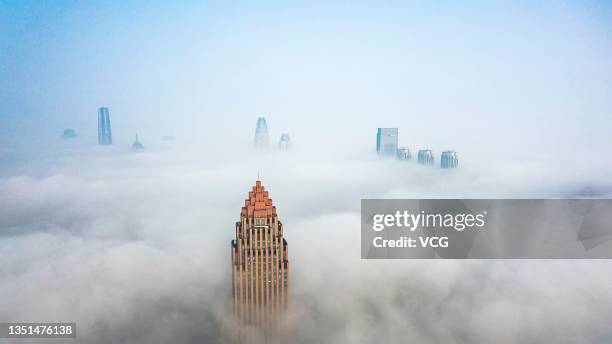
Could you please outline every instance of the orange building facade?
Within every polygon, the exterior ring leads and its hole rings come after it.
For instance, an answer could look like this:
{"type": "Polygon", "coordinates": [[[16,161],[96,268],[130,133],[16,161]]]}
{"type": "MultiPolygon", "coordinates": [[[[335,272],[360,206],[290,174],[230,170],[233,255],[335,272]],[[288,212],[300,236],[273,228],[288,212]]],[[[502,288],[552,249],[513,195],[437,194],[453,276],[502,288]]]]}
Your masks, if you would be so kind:
{"type": "Polygon", "coordinates": [[[233,310],[241,324],[246,324],[264,328],[270,327],[280,312],[286,308],[288,303],[289,277],[288,246],[283,234],[283,225],[279,220],[271,198],[258,179],[255,185],[249,193],[241,212],[240,221],[236,223],[236,239],[231,241],[232,251],[232,278],[233,310]]]}

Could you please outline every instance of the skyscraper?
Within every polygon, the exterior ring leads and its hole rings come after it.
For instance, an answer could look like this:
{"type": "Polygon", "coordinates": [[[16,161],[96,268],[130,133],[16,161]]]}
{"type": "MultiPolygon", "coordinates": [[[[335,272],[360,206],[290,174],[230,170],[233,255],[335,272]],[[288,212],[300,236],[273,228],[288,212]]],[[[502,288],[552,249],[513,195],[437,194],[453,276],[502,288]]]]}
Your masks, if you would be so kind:
{"type": "Polygon", "coordinates": [[[381,156],[395,156],[398,146],[398,128],[378,128],[377,136],[376,145],[377,154],[381,156]]]}
{"type": "Polygon", "coordinates": [[[141,142],[140,143],[137,133],[135,139],[135,140],[133,144],[132,145],[132,149],[135,150],[140,150],[144,149],[144,147],[141,142]]]}
{"type": "Polygon", "coordinates": [[[73,129],[64,129],[63,133],[61,137],[61,138],[66,139],[73,139],[77,137],[76,131],[73,129]]]}
{"type": "Polygon", "coordinates": [[[263,149],[268,148],[269,144],[269,138],[267,125],[265,117],[259,117],[257,121],[254,143],[255,147],[259,149],[263,149]]]}
{"type": "Polygon", "coordinates": [[[457,152],[453,151],[443,151],[441,157],[441,168],[447,169],[448,168],[457,168],[459,163],[458,160],[458,156],[457,152]]]}
{"type": "Polygon", "coordinates": [[[240,221],[236,223],[235,238],[231,243],[232,253],[232,288],[234,312],[241,324],[248,324],[268,329],[279,313],[287,307],[288,298],[289,278],[288,245],[283,236],[283,226],[277,216],[276,209],[260,181],[258,179],[255,185],[249,193],[241,212],[240,221]]]}
{"type": "Polygon", "coordinates": [[[419,164],[427,165],[431,165],[434,164],[434,156],[432,151],[428,149],[423,149],[418,151],[418,155],[417,159],[419,164]]]}
{"type": "Polygon", "coordinates": [[[280,150],[286,150],[289,148],[290,138],[288,133],[282,133],[281,136],[278,146],[280,150]]]}
{"type": "Polygon", "coordinates": [[[397,154],[396,156],[398,160],[411,160],[412,157],[411,152],[407,147],[402,147],[397,149],[397,154]]]}
{"type": "Polygon", "coordinates": [[[104,107],[100,107],[98,110],[98,141],[99,145],[112,145],[112,135],[111,130],[109,113],[108,108],[104,107]]]}

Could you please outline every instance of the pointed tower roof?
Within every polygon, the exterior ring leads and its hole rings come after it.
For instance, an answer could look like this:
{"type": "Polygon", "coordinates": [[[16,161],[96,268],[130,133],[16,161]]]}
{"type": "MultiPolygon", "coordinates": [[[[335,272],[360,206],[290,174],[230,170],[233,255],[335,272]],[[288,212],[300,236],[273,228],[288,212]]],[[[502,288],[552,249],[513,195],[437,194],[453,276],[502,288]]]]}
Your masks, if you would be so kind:
{"type": "Polygon", "coordinates": [[[248,197],[245,201],[245,205],[242,209],[242,215],[250,217],[261,217],[276,216],[276,209],[272,201],[269,197],[268,190],[267,192],[259,179],[258,179],[250,192],[249,191],[248,197]]]}

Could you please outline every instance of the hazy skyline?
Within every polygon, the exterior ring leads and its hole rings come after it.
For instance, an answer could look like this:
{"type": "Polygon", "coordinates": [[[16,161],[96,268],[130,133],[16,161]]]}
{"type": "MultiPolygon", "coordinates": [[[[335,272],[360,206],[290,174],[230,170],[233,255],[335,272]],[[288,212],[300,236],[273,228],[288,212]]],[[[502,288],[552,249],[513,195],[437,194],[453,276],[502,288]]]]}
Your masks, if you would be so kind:
{"type": "Polygon", "coordinates": [[[226,342],[237,326],[231,314],[230,244],[243,203],[258,175],[277,207],[291,251],[293,303],[282,321],[296,325],[292,337],[296,343],[405,343],[407,338],[420,343],[562,342],[609,343],[612,336],[612,262],[605,260],[437,260],[369,261],[360,259],[360,199],[365,198],[527,198],[612,197],[612,139],[612,5],[608,2],[390,2],[216,3],[192,1],[175,3],[109,1],[102,4],[71,1],[0,1],[0,321],[75,321],[80,343],[226,342]],[[375,153],[377,127],[399,127],[399,145],[412,149],[413,162],[379,159],[375,153]],[[283,132],[291,136],[291,150],[254,154],[255,122],[265,115],[273,148],[283,132]],[[109,107],[114,145],[97,146],[97,108],[109,107]],[[441,151],[457,150],[461,168],[451,170],[438,168],[441,151]],[[436,167],[418,166],[415,154],[424,147],[434,150],[436,167]],[[65,128],[74,128],[79,136],[72,141],[59,138],[65,128]],[[137,154],[130,149],[136,133],[145,148],[137,154]],[[177,136],[175,141],[161,141],[164,134],[177,136]]]}
{"type": "Polygon", "coordinates": [[[58,136],[64,128],[75,128],[83,142],[95,142],[96,108],[108,105],[117,144],[130,144],[137,131],[146,144],[168,133],[209,148],[228,137],[241,144],[251,141],[257,115],[268,118],[272,141],[277,141],[282,131],[291,133],[294,145],[331,141],[340,151],[354,146],[372,148],[376,127],[400,127],[400,146],[460,151],[463,158],[496,151],[497,157],[563,160],[577,153],[593,161],[612,148],[608,138],[612,120],[612,63],[609,57],[612,53],[612,6],[606,2],[569,3],[554,1],[534,2],[404,3],[280,3],[237,4],[191,2],[172,4],[115,1],[97,5],[73,2],[6,1],[0,2],[0,140],[5,150],[20,148],[28,140],[40,145],[58,136]]]}

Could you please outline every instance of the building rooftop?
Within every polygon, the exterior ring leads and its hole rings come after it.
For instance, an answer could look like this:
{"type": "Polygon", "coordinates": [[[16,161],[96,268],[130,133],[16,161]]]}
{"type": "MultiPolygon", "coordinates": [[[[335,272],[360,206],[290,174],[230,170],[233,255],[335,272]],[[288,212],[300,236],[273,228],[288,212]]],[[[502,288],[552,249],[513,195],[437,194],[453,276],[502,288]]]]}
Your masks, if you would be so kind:
{"type": "Polygon", "coordinates": [[[251,191],[249,192],[248,197],[245,201],[245,205],[242,209],[242,215],[246,216],[261,217],[265,217],[269,216],[276,215],[276,209],[272,201],[269,197],[268,191],[266,191],[260,180],[257,180],[251,191]]]}

